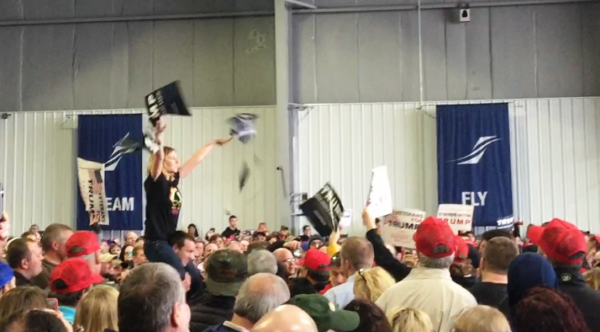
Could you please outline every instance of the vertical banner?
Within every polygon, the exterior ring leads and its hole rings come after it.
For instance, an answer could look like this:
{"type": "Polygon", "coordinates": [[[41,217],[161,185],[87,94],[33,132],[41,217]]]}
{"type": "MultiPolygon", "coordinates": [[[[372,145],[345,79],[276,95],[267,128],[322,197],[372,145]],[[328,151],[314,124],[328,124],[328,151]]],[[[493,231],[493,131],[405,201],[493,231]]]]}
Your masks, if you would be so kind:
{"type": "Polygon", "coordinates": [[[511,228],[513,223],[513,207],[511,173],[510,139],[508,106],[505,102],[495,104],[447,105],[437,106],[436,118],[437,122],[438,200],[440,204],[457,204],[474,206],[473,224],[475,232],[479,234],[487,229],[500,228],[511,228]]]}
{"type": "Polygon", "coordinates": [[[134,141],[143,141],[142,125],[143,125],[142,115],[138,114],[126,115],[78,115],[78,178],[77,213],[77,230],[90,229],[90,213],[94,212],[100,214],[100,225],[103,230],[143,230],[143,220],[142,153],[136,153],[122,154],[121,148],[115,148],[115,144],[126,136],[134,141]],[[108,216],[103,216],[103,211],[107,212],[108,216]],[[85,202],[81,197],[86,197],[85,202]]]}

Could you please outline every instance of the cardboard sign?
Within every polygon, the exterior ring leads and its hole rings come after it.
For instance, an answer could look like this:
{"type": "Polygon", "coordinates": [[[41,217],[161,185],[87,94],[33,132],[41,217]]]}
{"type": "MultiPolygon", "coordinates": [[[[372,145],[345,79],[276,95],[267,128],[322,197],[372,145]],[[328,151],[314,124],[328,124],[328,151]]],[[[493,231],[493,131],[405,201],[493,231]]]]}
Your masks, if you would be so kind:
{"type": "Polygon", "coordinates": [[[460,230],[461,232],[472,231],[472,223],[474,210],[474,206],[470,205],[448,204],[440,204],[438,210],[437,217],[446,221],[457,235],[460,230]]]}
{"type": "Polygon", "coordinates": [[[387,243],[404,248],[416,248],[413,237],[416,232],[419,225],[424,219],[426,215],[424,211],[409,209],[404,209],[402,210],[396,211],[384,217],[381,229],[382,235],[385,239],[387,243]]]}
{"type": "Polygon", "coordinates": [[[377,218],[391,214],[393,213],[391,190],[386,166],[380,166],[372,170],[372,180],[367,204],[367,208],[370,214],[373,218],[377,218]]]}
{"type": "Polygon", "coordinates": [[[166,114],[184,116],[192,116],[187,107],[180,92],[179,81],[175,81],[156,90],[146,96],[145,101],[150,122],[155,127],[160,117],[166,114]]]}
{"type": "Polygon", "coordinates": [[[343,215],[344,208],[339,197],[331,185],[328,182],[323,188],[318,191],[315,195],[300,205],[300,208],[315,230],[322,236],[329,236],[333,230],[337,230],[340,221],[343,215]]]}
{"type": "Polygon", "coordinates": [[[104,181],[104,164],[90,161],[78,158],[78,172],[79,184],[83,202],[85,203],[86,209],[90,214],[98,216],[98,223],[101,225],[109,225],[108,207],[106,197],[106,193],[104,181]]]}

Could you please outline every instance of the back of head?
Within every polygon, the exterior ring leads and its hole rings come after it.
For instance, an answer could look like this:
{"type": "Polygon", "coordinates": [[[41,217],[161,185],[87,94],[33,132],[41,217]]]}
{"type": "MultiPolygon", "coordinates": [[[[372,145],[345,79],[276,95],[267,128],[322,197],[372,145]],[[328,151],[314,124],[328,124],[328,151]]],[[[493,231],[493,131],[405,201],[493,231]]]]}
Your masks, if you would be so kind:
{"type": "Polygon", "coordinates": [[[359,299],[353,299],[343,310],[357,312],[361,320],[360,321],[358,327],[350,332],[392,332],[392,329],[382,309],[380,308],[371,301],[359,299]]]}
{"type": "Polygon", "coordinates": [[[395,284],[395,279],[386,271],[380,267],[376,267],[372,268],[359,270],[354,282],[354,293],[356,297],[362,299],[373,302],[376,302],[379,297],[389,288],[395,284]]]}
{"type": "Polygon", "coordinates": [[[391,326],[394,332],[428,332],[433,331],[433,327],[430,318],[428,314],[418,309],[410,308],[395,308],[387,312],[387,319],[391,326]]]}
{"type": "Polygon", "coordinates": [[[87,292],[77,306],[74,325],[77,329],[82,328],[86,332],[102,332],[106,329],[110,329],[116,331],[118,330],[118,317],[117,304],[119,293],[114,287],[106,285],[100,285],[92,288],[89,292],[87,292]]]}
{"type": "Polygon", "coordinates": [[[11,315],[2,318],[0,322],[0,331],[15,331],[38,332],[65,332],[69,331],[67,328],[67,323],[60,319],[57,314],[49,310],[41,310],[29,310],[16,312],[11,315]]]}
{"type": "Polygon", "coordinates": [[[426,268],[447,269],[453,264],[456,247],[456,237],[453,230],[450,227],[447,222],[441,219],[433,217],[429,217],[422,222],[418,227],[416,232],[414,238],[419,259],[419,266],[426,268]]]}
{"type": "Polygon", "coordinates": [[[341,249],[340,254],[344,261],[348,261],[352,268],[357,271],[361,269],[364,269],[372,267],[374,262],[374,252],[372,244],[364,238],[356,237],[348,237],[344,242],[341,249]]]}
{"type": "Polygon", "coordinates": [[[13,314],[13,313],[25,310],[40,309],[47,307],[46,297],[44,293],[40,288],[32,286],[21,286],[13,289],[9,291],[0,298],[0,317],[6,317],[13,314]]]}
{"type": "Polygon", "coordinates": [[[247,258],[240,252],[227,249],[221,249],[212,254],[204,264],[205,271],[207,276],[206,281],[206,285],[209,292],[214,295],[227,296],[233,297],[237,295],[241,286],[246,280],[248,276],[247,258]]]}
{"type": "Polygon", "coordinates": [[[507,276],[508,276],[507,293],[510,306],[517,305],[529,290],[535,287],[545,285],[550,287],[557,288],[558,284],[555,272],[550,264],[541,255],[533,253],[524,253],[517,256],[510,264],[507,276]]]}
{"type": "Polygon", "coordinates": [[[510,326],[505,316],[498,309],[482,305],[477,306],[465,309],[455,321],[454,326],[455,332],[511,332],[510,326]]]}
{"type": "Polygon", "coordinates": [[[505,238],[510,239],[510,234],[504,230],[494,229],[495,230],[490,230],[483,233],[481,237],[481,241],[484,241],[488,242],[492,239],[497,237],[501,237],[505,238]]]}
{"type": "Polygon", "coordinates": [[[57,241],[59,242],[67,239],[62,239],[63,232],[68,231],[73,231],[69,226],[62,224],[50,224],[45,230],[41,240],[41,245],[44,252],[53,251],[52,244],[53,242],[57,241]]]}
{"type": "Polygon", "coordinates": [[[185,292],[178,272],[169,265],[161,263],[146,263],[133,269],[121,286],[118,301],[118,318],[119,332],[162,332],[170,326],[175,305],[186,303],[185,292]]]}
{"type": "Polygon", "coordinates": [[[508,271],[510,264],[518,254],[518,249],[514,242],[508,238],[504,237],[495,237],[488,241],[483,254],[485,261],[485,271],[505,275],[509,272],[508,271]]]}
{"type": "Polygon", "coordinates": [[[269,246],[269,242],[265,241],[260,241],[256,242],[253,242],[249,244],[247,248],[247,252],[250,253],[254,251],[262,250],[266,250],[269,246]]]}
{"type": "Polygon", "coordinates": [[[516,330],[520,332],[535,332],[539,331],[550,332],[590,332],[588,328],[581,312],[573,302],[569,296],[554,289],[546,287],[536,287],[529,292],[526,296],[519,304],[516,312],[515,323],[516,330]]]}
{"type": "Polygon", "coordinates": [[[277,274],[277,261],[275,257],[272,253],[267,250],[259,250],[254,252],[253,252],[248,255],[248,274],[253,275],[259,273],[266,273],[277,274]]]}
{"type": "Polygon", "coordinates": [[[175,246],[180,249],[184,247],[186,239],[190,241],[195,242],[194,237],[188,233],[183,231],[177,231],[170,236],[169,235],[168,242],[170,246],[175,246]]]}
{"type": "Polygon", "coordinates": [[[266,273],[258,273],[247,279],[240,289],[234,307],[235,314],[248,320],[253,323],[257,322],[269,312],[286,302],[290,299],[290,292],[288,287],[284,280],[274,274],[266,273]]]}
{"type": "Polygon", "coordinates": [[[268,313],[255,324],[251,330],[251,332],[295,332],[299,331],[306,332],[319,332],[313,319],[302,309],[294,305],[282,305],[268,313]]]}

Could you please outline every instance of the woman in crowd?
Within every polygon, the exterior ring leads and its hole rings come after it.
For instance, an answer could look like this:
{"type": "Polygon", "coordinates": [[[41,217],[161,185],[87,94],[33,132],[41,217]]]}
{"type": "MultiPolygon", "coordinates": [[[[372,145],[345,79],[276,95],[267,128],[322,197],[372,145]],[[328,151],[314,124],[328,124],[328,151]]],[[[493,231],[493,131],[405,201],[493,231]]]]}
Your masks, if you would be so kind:
{"type": "Polygon", "coordinates": [[[109,247],[109,253],[118,257],[122,256],[121,255],[121,249],[120,245],[116,243],[112,243],[109,247]]]}
{"type": "Polygon", "coordinates": [[[455,322],[454,328],[454,332],[511,332],[510,326],[504,315],[497,309],[487,306],[480,305],[474,307],[468,308],[461,313],[455,322]]]}
{"type": "Polygon", "coordinates": [[[88,293],[87,292],[77,306],[74,324],[76,332],[83,328],[83,332],[102,332],[106,329],[118,331],[118,318],[117,303],[119,292],[113,287],[105,285],[94,286],[88,293]]]}
{"type": "Polygon", "coordinates": [[[145,240],[144,250],[149,262],[162,262],[172,266],[178,271],[183,281],[187,273],[192,279],[191,294],[201,288],[201,280],[199,272],[193,261],[189,262],[185,268],[178,256],[167,241],[169,236],[176,232],[180,210],[182,206],[182,197],[179,187],[180,180],[185,179],[216,146],[220,146],[230,142],[233,137],[213,140],[195,152],[191,158],[181,166],[177,153],[173,148],[163,145],[166,124],[162,118],[156,123],[156,141],[160,147],[157,152],[151,155],[147,170],[148,176],[144,182],[147,204],[146,203],[145,240]]]}
{"type": "Polygon", "coordinates": [[[387,318],[394,332],[429,332],[433,331],[432,323],[428,315],[424,312],[420,310],[411,308],[396,308],[391,310],[387,314],[387,318]]]}
{"type": "Polygon", "coordinates": [[[569,296],[563,293],[549,287],[536,287],[529,292],[524,299],[520,302],[516,311],[515,328],[514,332],[590,332],[584,319],[583,315],[569,296]]]}
{"type": "Polygon", "coordinates": [[[600,267],[595,267],[585,273],[586,284],[591,288],[596,290],[600,290],[600,267]]]}
{"type": "Polygon", "coordinates": [[[189,234],[196,239],[197,237],[198,239],[199,235],[196,225],[192,223],[193,224],[189,224],[187,228],[187,233],[189,234]]]}
{"type": "Polygon", "coordinates": [[[354,282],[354,293],[356,297],[362,299],[373,302],[377,301],[383,292],[396,283],[393,277],[381,267],[375,267],[369,269],[359,270],[354,282]]]}

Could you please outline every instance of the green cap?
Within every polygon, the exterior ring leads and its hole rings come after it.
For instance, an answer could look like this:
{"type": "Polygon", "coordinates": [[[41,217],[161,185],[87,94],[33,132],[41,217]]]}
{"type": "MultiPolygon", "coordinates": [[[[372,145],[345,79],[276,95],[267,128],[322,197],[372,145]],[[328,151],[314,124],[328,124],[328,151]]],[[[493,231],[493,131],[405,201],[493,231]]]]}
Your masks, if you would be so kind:
{"type": "Polygon", "coordinates": [[[340,310],[336,310],[335,305],[329,301],[326,297],[318,294],[304,294],[300,295],[297,295],[290,299],[287,303],[298,307],[305,311],[315,322],[319,332],[326,332],[329,330],[335,330],[341,332],[347,332],[355,330],[359,326],[360,320],[358,313],[352,311],[340,310]]]}
{"type": "Polygon", "coordinates": [[[222,249],[213,253],[209,258],[205,264],[205,269],[207,277],[205,282],[208,290],[211,294],[225,296],[237,296],[242,284],[248,279],[247,258],[241,253],[227,249],[222,249]]]}

